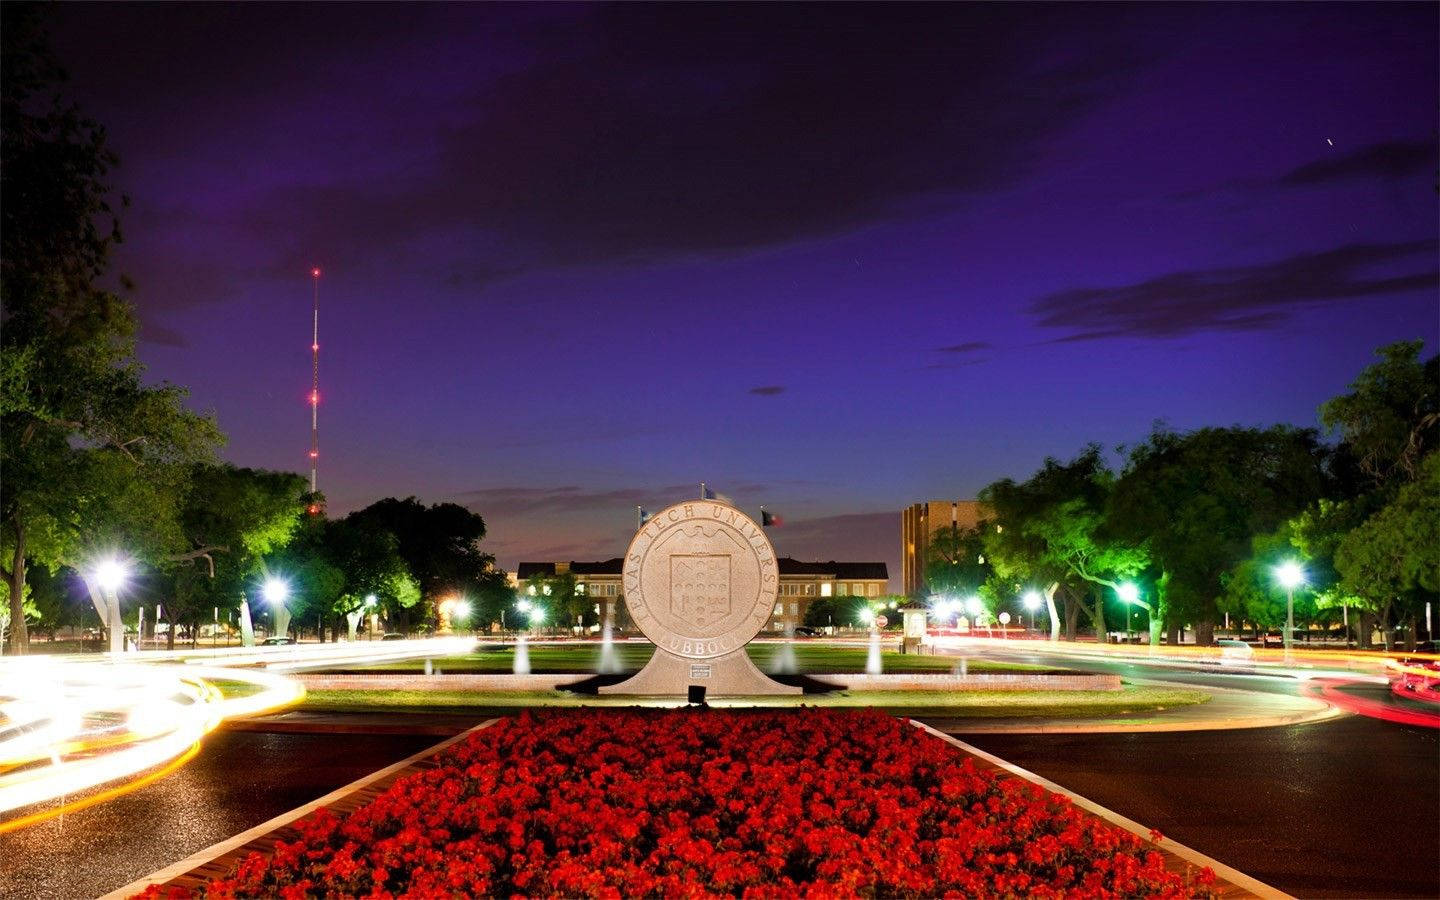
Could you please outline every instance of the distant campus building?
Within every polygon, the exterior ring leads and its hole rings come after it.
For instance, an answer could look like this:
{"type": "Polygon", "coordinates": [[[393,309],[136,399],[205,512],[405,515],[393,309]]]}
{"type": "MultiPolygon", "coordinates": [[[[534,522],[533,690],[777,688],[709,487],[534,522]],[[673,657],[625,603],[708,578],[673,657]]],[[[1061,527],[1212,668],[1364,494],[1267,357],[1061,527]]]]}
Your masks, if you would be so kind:
{"type": "Polygon", "coordinates": [[[902,511],[902,551],[903,591],[905,595],[914,598],[922,597],[928,592],[925,579],[925,561],[934,533],[941,528],[949,527],[964,531],[977,528],[986,511],[978,500],[935,500],[913,504],[902,511]]]}
{"type": "MultiPolygon", "coordinates": [[[[776,608],[767,626],[768,630],[779,632],[790,626],[802,624],[810,603],[817,598],[849,596],[875,598],[885,595],[889,569],[884,562],[805,562],[781,556],[778,561],[780,581],[776,608]]],[[[595,599],[603,621],[628,623],[624,615],[617,618],[623,593],[622,585],[623,557],[598,562],[520,562],[514,574],[516,587],[533,577],[549,578],[568,573],[575,578],[577,592],[595,599]]]]}

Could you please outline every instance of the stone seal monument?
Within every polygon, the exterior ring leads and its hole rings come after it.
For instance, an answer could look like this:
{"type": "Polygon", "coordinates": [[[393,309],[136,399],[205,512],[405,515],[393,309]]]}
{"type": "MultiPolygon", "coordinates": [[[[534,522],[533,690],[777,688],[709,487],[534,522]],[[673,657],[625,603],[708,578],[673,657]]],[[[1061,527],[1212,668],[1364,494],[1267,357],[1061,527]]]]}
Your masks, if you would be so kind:
{"type": "Polygon", "coordinates": [[[622,683],[600,688],[603,694],[685,695],[689,686],[704,686],[709,695],[801,694],[801,689],[776,682],[755,667],[744,650],[769,619],[776,604],[779,578],[775,551],[761,527],[738,509],[720,501],[705,499],[678,503],[658,512],[638,530],[626,553],[623,572],[623,592],[630,617],[657,649],[645,668],[622,683]]]}

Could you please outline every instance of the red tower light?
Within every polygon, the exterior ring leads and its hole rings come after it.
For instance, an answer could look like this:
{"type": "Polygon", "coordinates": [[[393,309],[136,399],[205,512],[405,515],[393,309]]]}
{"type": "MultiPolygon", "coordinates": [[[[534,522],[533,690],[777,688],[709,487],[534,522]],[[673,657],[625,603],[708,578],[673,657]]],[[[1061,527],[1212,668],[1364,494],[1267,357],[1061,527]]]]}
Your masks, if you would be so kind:
{"type": "Polygon", "coordinates": [[[311,270],[312,277],[318,278],[321,274],[320,268],[316,267],[311,270]]]}

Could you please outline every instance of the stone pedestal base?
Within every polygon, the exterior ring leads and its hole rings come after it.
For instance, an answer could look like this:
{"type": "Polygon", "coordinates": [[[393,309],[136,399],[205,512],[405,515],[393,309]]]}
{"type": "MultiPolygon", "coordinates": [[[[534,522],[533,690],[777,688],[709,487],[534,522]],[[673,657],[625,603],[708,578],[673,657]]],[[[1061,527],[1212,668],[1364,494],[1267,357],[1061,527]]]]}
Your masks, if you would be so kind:
{"type": "Polygon", "coordinates": [[[653,656],[642,670],[624,682],[599,688],[600,694],[685,697],[689,686],[705,686],[707,697],[761,695],[800,695],[801,687],[783,684],[768,677],[754,666],[743,648],[717,657],[698,659],[678,656],[658,646],[653,656]]]}

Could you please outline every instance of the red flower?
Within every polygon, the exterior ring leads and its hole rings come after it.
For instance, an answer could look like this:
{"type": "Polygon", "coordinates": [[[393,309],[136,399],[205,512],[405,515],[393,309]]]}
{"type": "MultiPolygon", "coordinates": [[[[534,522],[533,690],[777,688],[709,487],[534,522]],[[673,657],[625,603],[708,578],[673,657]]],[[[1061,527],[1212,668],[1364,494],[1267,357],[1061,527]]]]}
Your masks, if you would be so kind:
{"type": "MultiPolygon", "coordinates": [[[[866,895],[1086,897],[1186,897],[1211,895],[1211,871],[1175,875],[1142,841],[1078,810],[1066,799],[996,772],[978,770],[970,758],[916,728],[880,713],[807,710],[797,712],[649,711],[566,711],[506,719],[445,750],[434,767],[405,777],[343,820],[323,808],[297,823],[298,841],[277,843],[270,858],[251,853],[228,878],[212,881],[200,892],[207,897],[316,895],[438,897],[472,895],[824,898],[866,895]]],[[[146,897],[175,896],[153,887],[146,897]]]]}

